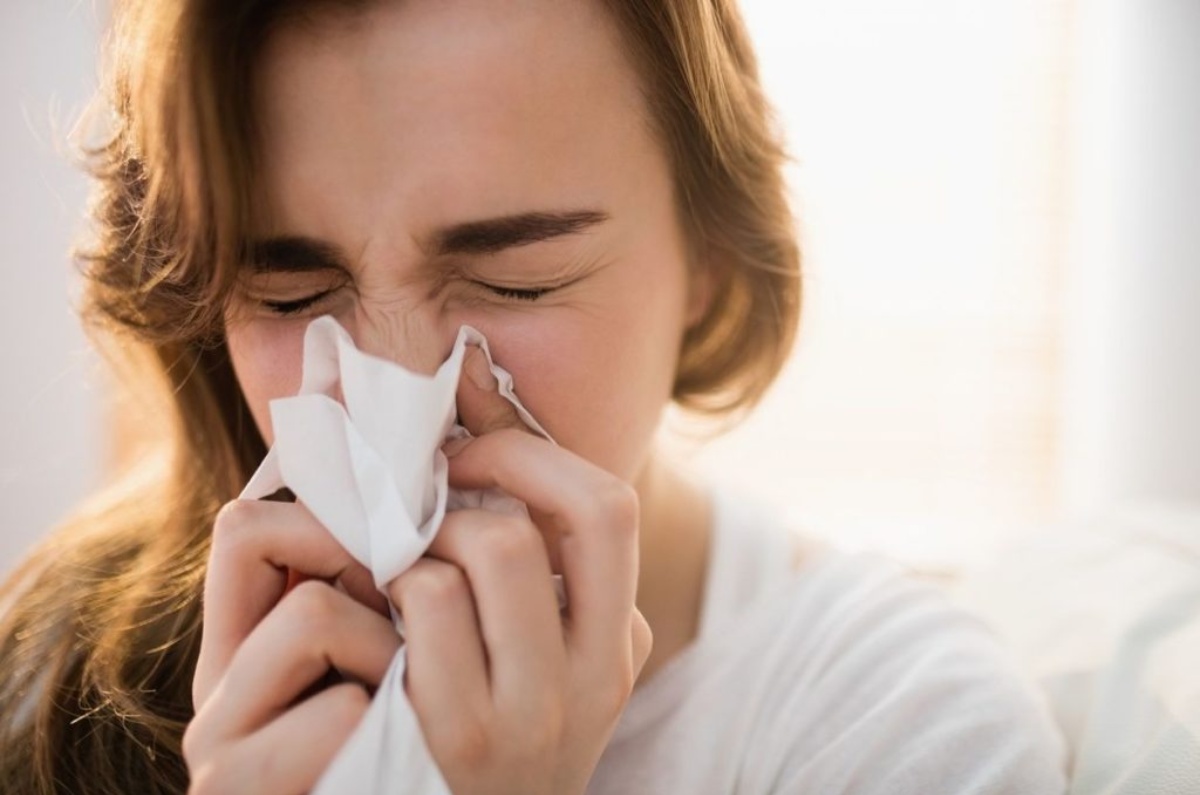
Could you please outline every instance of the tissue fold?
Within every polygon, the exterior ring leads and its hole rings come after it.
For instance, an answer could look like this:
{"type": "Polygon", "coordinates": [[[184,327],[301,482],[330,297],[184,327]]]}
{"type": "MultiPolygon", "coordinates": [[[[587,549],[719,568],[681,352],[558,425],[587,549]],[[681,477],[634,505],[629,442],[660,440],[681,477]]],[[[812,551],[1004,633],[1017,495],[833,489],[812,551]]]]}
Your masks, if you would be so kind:
{"type": "MultiPolygon", "coordinates": [[[[369,568],[380,590],[419,559],[433,540],[447,511],[470,506],[529,517],[523,503],[496,489],[475,492],[448,488],[448,462],[440,447],[449,439],[471,436],[466,428],[456,423],[456,392],[468,344],[480,346],[497,381],[500,394],[510,402],[532,433],[553,441],[516,397],[511,375],[492,361],[485,336],[469,326],[461,327],[450,355],[433,376],[423,375],[357,350],[350,335],[329,315],[312,320],[305,333],[302,383],[297,396],[273,400],[270,405],[274,444],[239,498],[259,500],[287,486],[358,562],[369,568]]],[[[364,718],[312,791],[317,795],[398,792],[426,795],[448,795],[449,791],[428,750],[403,685],[406,649],[402,646],[393,660],[364,718]]],[[[393,605],[392,615],[401,636],[403,624],[393,605]]],[[[555,578],[561,604],[563,597],[561,578],[555,578]]]]}

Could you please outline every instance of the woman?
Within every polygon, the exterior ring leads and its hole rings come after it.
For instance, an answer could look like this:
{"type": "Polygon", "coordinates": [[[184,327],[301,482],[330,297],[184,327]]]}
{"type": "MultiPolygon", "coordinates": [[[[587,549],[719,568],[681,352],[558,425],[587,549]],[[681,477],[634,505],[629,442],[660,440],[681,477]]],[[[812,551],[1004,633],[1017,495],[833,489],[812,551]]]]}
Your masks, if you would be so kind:
{"type": "Polygon", "coordinates": [[[1061,788],[1057,742],[1042,711],[981,631],[926,591],[873,562],[801,548],[770,515],[694,480],[654,449],[654,433],[667,402],[730,419],[756,403],[787,357],[799,308],[799,257],[780,173],[782,157],[733,2],[391,2],[140,0],[118,9],[110,99],[116,128],[97,158],[99,242],[87,256],[88,313],[168,420],[157,449],[32,556],[5,588],[0,775],[17,791],[307,792],[354,727],[399,643],[367,575],[300,503],[235,499],[272,440],[268,401],[297,392],[305,326],[318,315],[332,315],[364,350],[426,373],[444,359],[462,323],[478,328],[557,447],[525,432],[474,357],[458,389],[458,414],[476,440],[448,449],[452,486],[500,486],[530,506],[531,522],[466,509],[449,514],[427,556],[386,588],[408,623],[407,691],[433,757],[453,792],[1053,792],[1061,788]],[[560,619],[548,575],[564,573],[571,605],[560,619]]]}

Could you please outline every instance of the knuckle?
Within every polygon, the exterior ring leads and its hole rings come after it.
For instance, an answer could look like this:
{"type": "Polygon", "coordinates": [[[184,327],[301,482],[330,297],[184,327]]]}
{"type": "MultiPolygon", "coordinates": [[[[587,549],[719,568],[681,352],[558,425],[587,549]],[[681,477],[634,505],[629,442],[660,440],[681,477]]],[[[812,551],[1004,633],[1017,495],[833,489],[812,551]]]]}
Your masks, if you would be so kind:
{"type": "Polygon", "coordinates": [[[257,536],[252,530],[259,524],[261,516],[261,506],[254,500],[233,500],[223,505],[213,523],[211,546],[213,556],[228,560],[234,560],[244,555],[257,536]]]}
{"type": "Polygon", "coordinates": [[[315,633],[327,628],[336,621],[337,605],[337,592],[323,581],[317,580],[307,580],[297,585],[284,599],[288,614],[296,619],[311,632],[315,633]]]}
{"type": "Polygon", "coordinates": [[[218,540],[227,542],[238,535],[238,529],[253,521],[252,517],[257,505],[256,501],[250,500],[234,499],[224,504],[220,509],[215,517],[212,531],[215,544],[218,540]]]}
{"type": "Polygon", "coordinates": [[[467,587],[465,575],[457,566],[440,561],[431,561],[427,560],[409,570],[397,582],[397,589],[401,601],[411,604],[434,604],[457,598],[463,594],[467,587]]]}
{"type": "Polygon", "coordinates": [[[621,529],[628,529],[631,533],[636,531],[640,512],[640,503],[636,490],[626,482],[613,478],[596,494],[596,505],[601,514],[605,517],[607,522],[621,529]]]}

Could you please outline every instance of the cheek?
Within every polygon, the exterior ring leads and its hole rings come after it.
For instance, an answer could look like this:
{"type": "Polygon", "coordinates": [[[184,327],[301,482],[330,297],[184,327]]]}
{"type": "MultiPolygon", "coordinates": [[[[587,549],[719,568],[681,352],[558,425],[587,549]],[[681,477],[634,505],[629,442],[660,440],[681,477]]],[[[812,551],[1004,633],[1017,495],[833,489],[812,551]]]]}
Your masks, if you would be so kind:
{"type": "Polygon", "coordinates": [[[671,391],[677,359],[682,307],[671,298],[676,292],[665,287],[661,292],[618,292],[600,314],[577,314],[565,309],[558,318],[549,313],[526,334],[511,326],[488,336],[495,360],[512,373],[518,397],[559,444],[629,482],[635,479],[671,391]]]}
{"type": "Polygon", "coordinates": [[[269,400],[296,394],[300,387],[302,371],[304,321],[275,323],[248,323],[230,326],[226,338],[232,364],[241,389],[261,434],[268,445],[273,443],[269,407],[269,400]]]}

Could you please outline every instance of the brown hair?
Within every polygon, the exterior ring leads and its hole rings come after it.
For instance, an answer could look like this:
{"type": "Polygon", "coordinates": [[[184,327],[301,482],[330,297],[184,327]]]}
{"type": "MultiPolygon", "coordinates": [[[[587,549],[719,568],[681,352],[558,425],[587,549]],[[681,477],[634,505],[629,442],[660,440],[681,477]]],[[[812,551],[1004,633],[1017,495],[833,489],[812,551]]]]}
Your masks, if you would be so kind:
{"type": "MultiPolygon", "coordinates": [[[[87,151],[95,181],[95,241],[78,257],[87,281],[81,312],[142,417],[161,417],[135,461],[41,545],[0,589],[0,779],[19,792],[183,792],[188,785],[179,742],[192,713],[190,685],[200,638],[202,585],[213,518],[221,505],[234,498],[266,451],[232,372],[221,329],[226,299],[234,282],[253,202],[254,128],[248,85],[255,55],[279,16],[323,0],[124,0],[110,39],[108,89],[103,99],[110,122],[103,144],[87,151]]],[[[781,368],[792,346],[800,303],[799,252],[781,173],[784,156],[757,78],[756,62],[733,0],[607,0],[639,67],[654,121],[673,168],[681,213],[693,254],[713,269],[719,283],[707,314],[685,336],[673,396],[685,408],[714,417],[738,417],[759,400],[781,368]]]]}

